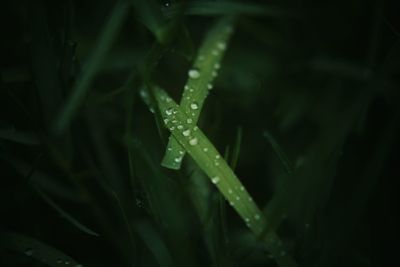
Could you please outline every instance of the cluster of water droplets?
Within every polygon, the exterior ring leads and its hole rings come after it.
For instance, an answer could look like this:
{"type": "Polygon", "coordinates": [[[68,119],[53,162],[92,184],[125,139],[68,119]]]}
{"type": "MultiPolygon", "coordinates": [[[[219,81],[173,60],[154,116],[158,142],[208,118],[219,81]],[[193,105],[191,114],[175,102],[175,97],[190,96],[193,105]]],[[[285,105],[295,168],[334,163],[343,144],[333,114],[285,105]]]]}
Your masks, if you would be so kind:
{"type": "MultiPolygon", "coordinates": [[[[177,110],[174,108],[169,108],[165,110],[165,115],[168,117],[164,119],[165,126],[166,125],[172,131],[176,129],[180,130],[182,135],[187,138],[188,138],[188,144],[192,146],[196,146],[199,142],[198,138],[194,136],[193,137],[193,132],[197,131],[199,127],[195,126],[191,128],[192,127],[187,127],[179,123],[175,116],[177,114],[177,110]]],[[[182,160],[184,152],[180,150],[180,156],[174,159],[175,163],[180,163],[182,160]]],[[[192,103],[190,108],[195,110],[198,109],[198,105],[196,103],[192,103]]],[[[193,120],[189,118],[186,121],[187,124],[192,124],[193,120]]],[[[165,97],[161,99],[167,102],[168,102],[165,97]]]]}

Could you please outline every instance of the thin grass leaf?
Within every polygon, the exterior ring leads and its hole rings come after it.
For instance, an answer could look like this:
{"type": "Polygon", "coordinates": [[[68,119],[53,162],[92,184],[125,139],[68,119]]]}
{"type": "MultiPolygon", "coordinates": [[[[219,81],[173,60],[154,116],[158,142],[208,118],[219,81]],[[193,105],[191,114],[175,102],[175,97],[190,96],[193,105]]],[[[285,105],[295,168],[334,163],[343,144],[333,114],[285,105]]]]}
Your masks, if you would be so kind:
{"type": "MultiPolygon", "coordinates": [[[[185,4],[185,14],[188,15],[211,16],[225,15],[232,14],[237,14],[257,16],[279,17],[286,16],[293,16],[290,12],[280,9],[276,7],[272,7],[268,5],[262,5],[251,3],[244,3],[228,1],[191,1],[185,4]]],[[[173,16],[182,5],[176,4],[163,10],[166,17],[173,16]]]]}
{"type": "Polygon", "coordinates": [[[231,158],[230,165],[233,170],[236,168],[239,157],[241,147],[242,137],[242,127],[238,127],[237,133],[235,141],[235,144],[233,148],[231,158]]]}
{"type": "Polygon", "coordinates": [[[165,22],[164,17],[161,11],[161,6],[156,1],[152,0],[133,0],[132,3],[136,12],[136,18],[152,32],[158,41],[158,42],[163,43],[165,42],[166,34],[166,26],[165,22]]]}
{"type": "Polygon", "coordinates": [[[178,105],[160,88],[155,88],[154,93],[166,126],[179,143],[180,143],[184,150],[188,152],[193,159],[207,175],[229,203],[246,223],[249,228],[258,238],[263,238],[267,247],[273,255],[280,267],[298,266],[285,250],[282,245],[282,243],[276,233],[269,231],[266,219],[245,188],[232,170],[216,149],[199,128],[192,123],[187,122],[188,117],[178,105]]]}
{"type": "Polygon", "coordinates": [[[271,145],[278,157],[280,161],[284,167],[286,171],[286,172],[290,174],[294,172],[294,169],[293,164],[290,160],[289,158],[281,147],[275,139],[268,131],[264,131],[263,136],[269,141],[271,145]]]}
{"type": "Polygon", "coordinates": [[[79,267],[84,266],[77,262],[69,256],[59,250],[33,238],[23,235],[15,233],[7,232],[0,232],[0,246],[18,252],[22,253],[39,261],[48,266],[57,267],[65,265],[79,267]]]}
{"type": "Polygon", "coordinates": [[[2,139],[26,145],[36,145],[40,144],[40,142],[36,135],[32,133],[28,132],[21,132],[14,130],[16,129],[11,128],[11,129],[0,130],[0,139],[2,139]]]}
{"type": "Polygon", "coordinates": [[[36,186],[32,185],[35,190],[44,201],[60,214],[61,217],[65,219],[77,228],[84,233],[94,236],[99,236],[99,234],[89,228],[81,223],[71,215],[54,202],[51,198],[40,189],[36,186]]]}
{"type": "Polygon", "coordinates": [[[158,264],[162,267],[166,267],[175,266],[171,256],[171,254],[166,245],[163,241],[159,234],[146,222],[142,221],[134,223],[134,228],[137,234],[143,241],[148,248],[154,256],[158,264]]]}
{"type": "Polygon", "coordinates": [[[85,97],[95,76],[99,70],[104,59],[112,45],[128,13],[130,6],[127,1],[119,0],[112,11],[109,19],[103,29],[101,33],[91,56],[82,74],[77,81],[70,96],[58,115],[54,124],[54,130],[56,133],[60,133],[64,132],[71,122],[72,119],[85,97]]]}
{"type": "MultiPolygon", "coordinates": [[[[181,108],[188,117],[188,122],[196,125],[204,102],[209,92],[213,87],[213,82],[220,67],[220,63],[222,59],[231,35],[233,31],[233,17],[226,17],[219,20],[207,35],[199,50],[197,57],[192,68],[188,73],[188,80],[184,88],[184,90],[180,104],[181,108]]],[[[162,166],[173,169],[179,169],[185,152],[173,136],[170,136],[165,155],[162,161],[162,166]]]]}

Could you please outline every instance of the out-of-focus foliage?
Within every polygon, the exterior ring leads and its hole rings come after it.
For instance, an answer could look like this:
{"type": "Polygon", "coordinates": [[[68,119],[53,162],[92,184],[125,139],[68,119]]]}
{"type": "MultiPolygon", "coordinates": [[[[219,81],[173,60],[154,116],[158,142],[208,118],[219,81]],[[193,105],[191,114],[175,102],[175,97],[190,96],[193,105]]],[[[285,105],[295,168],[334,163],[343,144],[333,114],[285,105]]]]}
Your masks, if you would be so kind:
{"type": "Polygon", "coordinates": [[[35,1],[7,0],[0,3],[2,43],[0,77],[0,215],[0,266],[130,266],[276,266],[264,244],[253,236],[246,226],[190,157],[184,157],[180,171],[164,169],[161,164],[168,140],[152,96],[142,97],[147,86],[157,84],[163,88],[179,103],[187,77],[203,38],[218,19],[229,14],[237,17],[236,28],[221,64],[221,68],[200,115],[198,126],[232,167],[268,220],[270,228],[280,235],[284,246],[300,266],[396,266],[394,248],[390,242],[395,240],[397,195],[393,181],[396,176],[399,128],[400,26],[397,21],[396,1],[363,0],[315,1],[230,1],[84,0],[35,1]]]}

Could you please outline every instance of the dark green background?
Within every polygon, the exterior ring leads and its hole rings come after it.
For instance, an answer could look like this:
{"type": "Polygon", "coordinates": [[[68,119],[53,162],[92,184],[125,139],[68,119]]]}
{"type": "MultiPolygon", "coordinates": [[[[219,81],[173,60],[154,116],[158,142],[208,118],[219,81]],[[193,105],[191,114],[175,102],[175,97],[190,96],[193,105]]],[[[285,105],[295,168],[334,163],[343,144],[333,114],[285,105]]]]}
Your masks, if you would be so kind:
{"type": "MultiPolygon", "coordinates": [[[[206,101],[199,125],[222,154],[233,155],[238,128],[243,134],[236,172],[257,203],[276,226],[289,251],[301,266],[372,266],[376,267],[397,266],[397,233],[399,124],[400,30],[396,1],[332,0],[236,1],[234,6],[221,1],[127,1],[131,6],[111,47],[99,65],[96,74],[71,123],[63,134],[55,134],[53,130],[58,114],[87,66],[95,47],[103,45],[98,38],[116,2],[107,0],[89,1],[4,1],[0,2],[1,22],[0,147],[0,230],[4,233],[14,232],[37,239],[61,251],[86,266],[276,266],[265,250],[247,231],[243,222],[224,202],[189,157],[185,159],[182,170],[177,172],[161,168],[160,162],[164,152],[167,133],[158,131],[154,117],[140,98],[139,90],[148,82],[162,85],[178,102],[192,61],[204,35],[219,15],[238,13],[237,26],[213,89],[206,101]],[[209,219],[204,227],[193,204],[193,191],[202,187],[211,194],[200,201],[210,208],[209,219]],[[40,192],[45,194],[77,220],[99,234],[93,237],[72,224],[46,202],[40,192]],[[265,135],[267,130],[298,169],[288,175],[265,135]],[[170,21],[176,25],[156,39],[170,21]],[[204,7],[202,12],[188,12],[195,5],[204,7]],[[167,252],[157,246],[163,242],[167,252]],[[193,181],[203,181],[200,185],[193,185],[193,181]]],[[[26,255],[8,241],[1,242],[0,266],[44,266],[41,262],[26,255]]]]}

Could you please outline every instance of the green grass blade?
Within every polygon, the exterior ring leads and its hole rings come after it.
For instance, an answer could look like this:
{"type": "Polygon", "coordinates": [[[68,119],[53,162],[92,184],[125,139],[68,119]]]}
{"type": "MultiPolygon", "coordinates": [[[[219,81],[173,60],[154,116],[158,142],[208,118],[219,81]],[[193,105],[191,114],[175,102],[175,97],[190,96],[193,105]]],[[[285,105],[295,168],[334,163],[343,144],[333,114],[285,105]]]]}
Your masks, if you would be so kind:
{"type": "Polygon", "coordinates": [[[33,185],[33,186],[35,190],[46,203],[59,213],[62,218],[64,218],[73,225],[81,231],[87,234],[94,236],[99,236],[99,234],[89,228],[81,223],[71,215],[54,202],[51,198],[36,186],[33,185]]]}
{"type": "Polygon", "coordinates": [[[57,133],[62,133],[69,125],[73,117],[77,111],[87,93],[96,74],[99,70],[103,61],[123,23],[123,22],[127,15],[129,10],[129,4],[125,1],[122,0],[117,2],[102,32],[91,56],[84,71],[77,81],[70,96],[56,119],[54,123],[54,131],[57,133]]]}
{"type": "Polygon", "coordinates": [[[284,167],[288,174],[289,173],[290,174],[294,172],[294,168],[292,163],[289,158],[281,147],[275,139],[268,131],[264,131],[264,137],[269,141],[271,145],[278,157],[284,167]]]}
{"type": "Polygon", "coordinates": [[[161,7],[156,1],[152,0],[134,0],[132,1],[136,14],[136,18],[152,32],[156,38],[158,42],[163,43],[165,42],[166,34],[166,29],[167,29],[162,12],[161,11],[161,7]]]}
{"type": "Polygon", "coordinates": [[[27,256],[31,257],[39,261],[48,266],[56,267],[59,266],[69,266],[82,267],[83,265],[79,264],[73,259],[57,249],[50,246],[30,237],[25,236],[20,234],[8,232],[0,232],[0,246],[18,252],[23,253],[27,256]]]}
{"type": "Polygon", "coordinates": [[[241,147],[242,137],[242,127],[238,127],[237,133],[235,141],[235,144],[233,148],[232,153],[230,165],[233,170],[236,168],[239,157],[241,147]]]}
{"type": "Polygon", "coordinates": [[[143,241],[148,248],[154,256],[154,257],[158,264],[162,267],[166,267],[175,266],[169,250],[167,246],[161,237],[149,223],[144,221],[134,222],[134,228],[137,234],[143,241]]]}
{"type": "MultiPolygon", "coordinates": [[[[188,117],[188,122],[190,122],[194,125],[196,125],[205,99],[213,86],[213,82],[216,76],[228,42],[233,30],[233,17],[225,17],[217,22],[207,35],[199,50],[198,55],[194,63],[193,68],[188,71],[188,80],[185,86],[180,105],[182,109],[188,117]]],[[[180,144],[171,135],[165,155],[162,161],[162,166],[173,169],[179,169],[185,153],[180,144]]]]}
{"type": "Polygon", "coordinates": [[[13,128],[8,128],[10,129],[1,129],[0,132],[0,139],[3,139],[7,141],[10,141],[26,145],[39,145],[40,143],[39,139],[37,137],[34,133],[30,132],[21,132],[17,131],[13,128]]]}
{"type": "MultiPolygon", "coordinates": [[[[211,16],[215,16],[231,14],[239,14],[257,16],[282,17],[283,16],[293,16],[290,12],[268,5],[262,5],[251,3],[244,3],[228,1],[191,1],[185,4],[186,9],[184,14],[188,15],[211,16]]],[[[174,15],[180,7],[179,3],[172,6],[163,10],[167,18],[174,15]]]]}
{"type": "Polygon", "coordinates": [[[188,117],[183,111],[163,90],[156,88],[154,93],[166,126],[179,143],[180,143],[184,150],[188,152],[193,159],[207,175],[229,203],[236,211],[246,223],[246,224],[255,235],[260,238],[265,238],[265,244],[281,267],[298,266],[286,252],[282,246],[282,243],[276,234],[265,228],[268,227],[267,222],[263,214],[258,207],[253,201],[250,195],[232,170],[216,149],[199,128],[192,123],[187,122],[188,117]]]}

